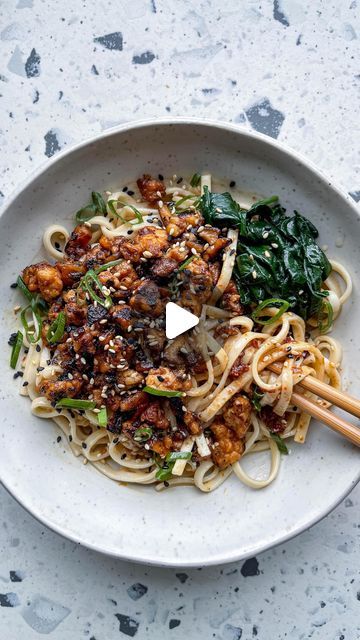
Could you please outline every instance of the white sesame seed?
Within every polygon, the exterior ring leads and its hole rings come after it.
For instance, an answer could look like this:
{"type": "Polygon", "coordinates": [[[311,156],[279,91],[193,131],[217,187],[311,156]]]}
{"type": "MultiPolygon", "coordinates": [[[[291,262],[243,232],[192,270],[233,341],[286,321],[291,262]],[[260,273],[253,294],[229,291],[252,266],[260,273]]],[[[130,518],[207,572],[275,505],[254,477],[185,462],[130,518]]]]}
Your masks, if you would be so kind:
{"type": "Polygon", "coordinates": [[[105,351],[109,349],[109,345],[107,343],[104,347],[104,349],[105,351]]]}
{"type": "Polygon", "coordinates": [[[107,323],[107,319],[103,319],[99,321],[99,324],[106,324],[107,323]]]}
{"type": "Polygon", "coordinates": [[[276,249],[277,247],[278,249],[278,244],[276,243],[271,243],[271,246],[276,249]]]}
{"type": "Polygon", "coordinates": [[[127,291],[127,287],[124,285],[120,285],[119,288],[120,289],[123,291],[127,291]]]}
{"type": "Polygon", "coordinates": [[[21,306],[20,305],[16,305],[13,309],[14,313],[17,313],[21,308],[21,306]]]}
{"type": "Polygon", "coordinates": [[[198,228],[198,233],[202,232],[203,231],[205,227],[202,225],[198,228]]]}
{"type": "Polygon", "coordinates": [[[129,334],[132,330],[132,326],[130,325],[127,330],[127,331],[129,334]]]}
{"type": "Polygon", "coordinates": [[[81,357],[80,361],[82,361],[80,362],[86,365],[86,361],[85,358],[81,357]]]}
{"type": "Polygon", "coordinates": [[[109,353],[114,353],[115,354],[116,353],[115,349],[110,348],[108,349],[109,353]]]}
{"type": "Polygon", "coordinates": [[[194,255],[198,255],[197,252],[197,251],[194,247],[192,248],[191,249],[191,253],[194,255]]]}
{"type": "Polygon", "coordinates": [[[265,240],[269,235],[269,232],[265,231],[262,235],[262,236],[265,240]]]}
{"type": "Polygon", "coordinates": [[[172,227],[171,229],[170,227],[169,234],[170,236],[174,235],[175,231],[176,230],[172,227]]]}
{"type": "Polygon", "coordinates": [[[153,256],[153,254],[149,251],[145,250],[143,253],[143,256],[147,258],[152,258],[153,256]]]}
{"type": "Polygon", "coordinates": [[[68,373],[68,378],[69,380],[73,380],[73,375],[70,373],[68,373]]]}
{"type": "Polygon", "coordinates": [[[101,341],[101,342],[105,340],[105,336],[99,336],[99,341],[101,341]]]}
{"type": "Polygon", "coordinates": [[[254,280],[255,279],[257,278],[257,273],[254,269],[252,272],[252,276],[254,280]]]}
{"type": "Polygon", "coordinates": [[[271,256],[270,252],[266,250],[264,253],[265,256],[269,258],[270,256],[271,258],[271,256]]]}

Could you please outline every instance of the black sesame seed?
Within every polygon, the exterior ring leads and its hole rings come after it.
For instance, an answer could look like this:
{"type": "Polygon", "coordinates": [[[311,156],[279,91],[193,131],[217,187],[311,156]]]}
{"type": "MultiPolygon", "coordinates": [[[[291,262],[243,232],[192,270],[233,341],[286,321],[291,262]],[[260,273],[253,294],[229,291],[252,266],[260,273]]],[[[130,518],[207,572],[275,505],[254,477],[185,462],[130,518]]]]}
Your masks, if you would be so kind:
{"type": "Polygon", "coordinates": [[[24,381],[22,385],[24,387],[28,386],[29,382],[28,381],[24,381]]]}
{"type": "Polygon", "coordinates": [[[48,367],[51,363],[51,361],[49,358],[47,361],[47,362],[48,367]]]}
{"type": "Polygon", "coordinates": [[[61,436],[58,436],[56,441],[57,441],[58,444],[61,440],[62,439],[61,436]]]}
{"type": "Polygon", "coordinates": [[[17,371],[13,376],[14,379],[18,379],[16,378],[21,377],[24,375],[22,371],[17,371]]]}
{"type": "Polygon", "coordinates": [[[17,288],[18,285],[17,282],[15,282],[11,284],[10,287],[11,288],[13,289],[17,288]]]}
{"type": "Polygon", "coordinates": [[[69,436],[69,442],[72,442],[72,438],[73,440],[71,433],[69,436]]]}
{"type": "Polygon", "coordinates": [[[129,196],[133,196],[135,192],[131,190],[127,190],[129,191],[127,192],[129,196]]]}
{"type": "Polygon", "coordinates": [[[87,448],[87,445],[84,441],[82,444],[82,448],[85,449],[87,448]]]}
{"type": "Polygon", "coordinates": [[[129,236],[132,232],[132,230],[128,230],[127,233],[129,236]]]}
{"type": "Polygon", "coordinates": [[[126,458],[127,456],[127,454],[125,453],[123,454],[122,454],[121,458],[122,460],[126,458]]]}
{"type": "Polygon", "coordinates": [[[158,174],[158,178],[161,182],[162,181],[164,180],[164,176],[162,174],[158,174]]]}
{"type": "Polygon", "coordinates": [[[180,184],[183,180],[183,179],[181,176],[179,179],[178,177],[177,184],[180,184]]]}
{"type": "Polygon", "coordinates": [[[127,192],[128,188],[127,186],[124,186],[122,190],[123,192],[127,192]]]}
{"type": "Polygon", "coordinates": [[[40,372],[44,370],[44,367],[37,367],[37,372],[40,372]]]}
{"type": "Polygon", "coordinates": [[[9,336],[8,343],[9,346],[13,346],[15,344],[17,336],[17,332],[13,333],[9,336]]]}
{"type": "Polygon", "coordinates": [[[236,183],[234,180],[232,180],[229,185],[231,189],[232,188],[235,187],[236,183]]]}
{"type": "Polygon", "coordinates": [[[59,250],[60,248],[60,244],[59,242],[55,242],[54,244],[55,248],[59,250]]]}
{"type": "Polygon", "coordinates": [[[24,351],[25,354],[28,354],[29,350],[29,348],[25,348],[24,351]]]}
{"type": "Polygon", "coordinates": [[[39,352],[41,351],[41,348],[39,344],[37,344],[36,347],[36,351],[39,352]]]}
{"type": "Polygon", "coordinates": [[[163,382],[164,381],[164,377],[160,375],[158,375],[157,378],[160,382],[163,382]]]}
{"type": "Polygon", "coordinates": [[[168,481],[164,481],[164,485],[165,487],[169,487],[170,486],[168,481]]]}

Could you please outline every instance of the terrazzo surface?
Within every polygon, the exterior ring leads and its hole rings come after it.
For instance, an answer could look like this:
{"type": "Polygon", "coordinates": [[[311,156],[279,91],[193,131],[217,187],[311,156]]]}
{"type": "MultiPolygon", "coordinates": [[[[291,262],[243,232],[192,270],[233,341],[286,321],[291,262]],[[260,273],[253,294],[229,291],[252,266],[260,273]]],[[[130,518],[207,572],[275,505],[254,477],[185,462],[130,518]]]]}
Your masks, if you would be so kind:
{"type": "MultiPolygon", "coordinates": [[[[360,201],[359,156],[359,58],[360,14],[357,0],[336,2],[276,0],[234,2],[230,0],[193,2],[164,0],[46,2],[42,0],[3,0],[0,7],[0,199],[6,198],[28,174],[61,149],[119,123],[146,117],[187,115],[231,121],[278,138],[309,157],[349,192],[360,201]]],[[[0,640],[34,639],[46,634],[54,640],[88,638],[92,640],[133,637],[137,640],[162,638],[187,639],[250,640],[304,639],[353,640],[360,638],[360,516],[360,491],[359,486],[330,516],[297,538],[255,558],[223,567],[177,571],[132,565],[93,553],[48,531],[23,510],[3,489],[0,493],[0,640]]]]}

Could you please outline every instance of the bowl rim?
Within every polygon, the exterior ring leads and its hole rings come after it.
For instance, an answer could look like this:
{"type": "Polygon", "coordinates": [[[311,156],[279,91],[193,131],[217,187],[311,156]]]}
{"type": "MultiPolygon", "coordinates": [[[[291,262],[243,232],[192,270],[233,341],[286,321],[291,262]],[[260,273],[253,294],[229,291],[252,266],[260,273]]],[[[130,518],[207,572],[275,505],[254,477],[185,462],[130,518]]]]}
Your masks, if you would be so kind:
{"type": "MultiPolygon", "coordinates": [[[[182,125],[189,125],[219,129],[261,142],[288,157],[312,172],[326,188],[330,190],[345,201],[358,218],[360,214],[359,208],[344,188],[331,179],[308,158],[286,144],[266,135],[226,121],[191,117],[166,117],[155,120],[150,118],[136,120],[120,124],[88,137],[75,144],[71,144],[40,164],[29,176],[20,182],[4,200],[0,208],[0,218],[4,215],[6,211],[15,201],[30,185],[58,162],[75,152],[119,133],[145,128],[182,125]]],[[[135,556],[104,549],[99,545],[85,540],[71,531],[67,527],[58,524],[32,506],[27,505],[27,501],[17,494],[16,487],[4,479],[0,470],[0,481],[9,494],[29,513],[42,524],[61,536],[94,551],[126,561],[156,566],[180,568],[219,565],[244,560],[277,546],[297,536],[323,519],[340,504],[352,490],[360,480],[360,467],[358,475],[350,485],[328,505],[324,508],[320,508],[316,514],[293,529],[274,539],[270,539],[267,543],[262,543],[250,551],[246,552],[234,552],[220,553],[198,562],[194,560],[188,561],[177,558],[167,558],[160,561],[155,558],[140,553],[135,556]]]]}

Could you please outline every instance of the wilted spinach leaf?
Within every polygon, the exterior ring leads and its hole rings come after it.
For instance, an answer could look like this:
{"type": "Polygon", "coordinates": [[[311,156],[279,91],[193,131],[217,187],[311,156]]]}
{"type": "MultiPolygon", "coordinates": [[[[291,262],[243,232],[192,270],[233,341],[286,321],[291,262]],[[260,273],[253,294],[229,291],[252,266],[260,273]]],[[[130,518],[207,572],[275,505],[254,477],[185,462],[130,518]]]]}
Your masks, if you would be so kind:
{"type": "Polygon", "coordinates": [[[326,256],[317,244],[318,231],[312,223],[296,211],[292,217],[287,216],[283,207],[279,204],[276,196],[257,202],[248,210],[242,209],[229,193],[218,194],[210,192],[206,187],[199,206],[207,223],[220,227],[237,227],[239,231],[238,254],[233,274],[243,304],[258,303],[269,297],[280,298],[289,301],[291,308],[305,319],[320,313],[327,291],[321,291],[322,284],[331,271],[331,266],[326,256]]]}

